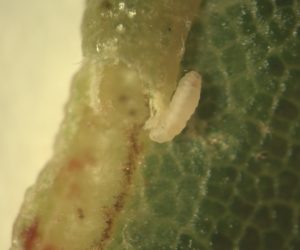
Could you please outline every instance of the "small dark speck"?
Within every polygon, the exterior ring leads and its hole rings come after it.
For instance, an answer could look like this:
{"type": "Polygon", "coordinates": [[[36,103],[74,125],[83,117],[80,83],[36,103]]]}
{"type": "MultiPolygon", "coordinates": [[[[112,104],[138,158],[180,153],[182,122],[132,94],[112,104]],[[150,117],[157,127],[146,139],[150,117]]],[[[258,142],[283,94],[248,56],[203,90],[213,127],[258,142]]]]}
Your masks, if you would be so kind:
{"type": "Polygon", "coordinates": [[[101,7],[107,10],[111,10],[113,6],[111,2],[107,0],[105,0],[101,3],[101,7]]]}
{"type": "Polygon", "coordinates": [[[126,95],[120,95],[119,97],[119,101],[123,103],[127,102],[129,99],[130,98],[126,95]]]}
{"type": "Polygon", "coordinates": [[[78,218],[80,219],[84,219],[84,217],[85,217],[82,209],[80,208],[77,209],[78,218]]]}
{"type": "Polygon", "coordinates": [[[266,160],[268,157],[268,153],[265,151],[263,151],[256,154],[256,160],[266,160]]]}
{"type": "Polygon", "coordinates": [[[172,30],[172,28],[170,26],[167,28],[168,32],[171,32],[172,30]]]}
{"type": "Polygon", "coordinates": [[[135,116],[137,113],[138,112],[134,109],[130,109],[132,110],[129,110],[128,114],[131,116],[135,116]]]}

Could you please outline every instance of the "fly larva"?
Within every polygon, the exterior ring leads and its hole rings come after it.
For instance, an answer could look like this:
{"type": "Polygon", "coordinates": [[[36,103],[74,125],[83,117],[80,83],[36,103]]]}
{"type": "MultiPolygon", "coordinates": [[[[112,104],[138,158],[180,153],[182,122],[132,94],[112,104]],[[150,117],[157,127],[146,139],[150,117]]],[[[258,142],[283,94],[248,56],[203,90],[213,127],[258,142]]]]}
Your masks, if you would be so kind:
{"type": "Polygon", "coordinates": [[[184,75],[181,79],[170,103],[166,110],[154,117],[154,121],[148,128],[150,132],[149,136],[151,140],[156,141],[154,142],[162,143],[170,141],[183,130],[187,122],[190,118],[194,112],[197,106],[200,99],[201,87],[201,77],[196,71],[191,71],[184,75]]]}

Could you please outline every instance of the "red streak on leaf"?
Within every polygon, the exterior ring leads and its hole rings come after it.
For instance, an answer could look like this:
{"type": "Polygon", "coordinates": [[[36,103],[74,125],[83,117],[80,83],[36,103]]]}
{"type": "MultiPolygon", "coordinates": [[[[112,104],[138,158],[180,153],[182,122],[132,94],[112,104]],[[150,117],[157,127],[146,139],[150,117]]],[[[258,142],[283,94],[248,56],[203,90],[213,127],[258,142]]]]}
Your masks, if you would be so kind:
{"type": "Polygon", "coordinates": [[[78,156],[78,155],[73,158],[70,159],[66,167],[67,170],[71,172],[73,171],[77,171],[82,169],[88,164],[94,163],[95,161],[95,160],[89,153],[85,153],[80,156],[78,156]]]}
{"type": "Polygon", "coordinates": [[[24,250],[30,250],[34,249],[34,246],[37,239],[39,237],[38,232],[38,220],[36,219],[31,225],[22,232],[23,244],[24,250]]]}
{"type": "Polygon", "coordinates": [[[80,160],[76,159],[71,159],[68,164],[68,170],[71,171],[75,171],[80,170],[83,166],[82,162],[80,160]]]}

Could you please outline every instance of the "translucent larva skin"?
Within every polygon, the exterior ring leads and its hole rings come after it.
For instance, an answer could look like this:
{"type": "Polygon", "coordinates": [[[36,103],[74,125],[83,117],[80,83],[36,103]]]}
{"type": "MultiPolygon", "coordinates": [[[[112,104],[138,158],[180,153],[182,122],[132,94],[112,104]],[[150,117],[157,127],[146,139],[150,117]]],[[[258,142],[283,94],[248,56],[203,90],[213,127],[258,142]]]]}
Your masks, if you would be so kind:
{"type": "Polygon", "coordinates": [[[177,88],[171,101],[169,106],[166,111],[161,114],[157,121],[155,126],[151,128],[150,133],[150,139],[158,143],[162,143],[170,141],[183,130],[187,122],[190,118],[194,112],[197,106],[200,99],[201,89],[201,77],[198,73],[194,71],[190,71],[180,80],[177,88]]]}

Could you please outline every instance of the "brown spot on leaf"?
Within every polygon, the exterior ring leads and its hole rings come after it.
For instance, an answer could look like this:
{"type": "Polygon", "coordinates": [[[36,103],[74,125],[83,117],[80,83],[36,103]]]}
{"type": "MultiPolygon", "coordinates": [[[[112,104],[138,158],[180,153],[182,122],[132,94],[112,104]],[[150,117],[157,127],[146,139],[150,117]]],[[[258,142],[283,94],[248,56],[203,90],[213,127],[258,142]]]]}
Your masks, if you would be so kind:
{"type": "Polygon", "coordinates": [[[71,171],[75,171],[80,170],[83,166],[82,162],[80,160],[76,159],[71,159],[68,164],[68,170],[71,171]]]}
{"type": "Polygon", "coordinates": [[[123,208],[125,200],[126,193],[124,192],[123,192],[119,194],[114,205],[114,207],[115,211],[119,211],[123,208]]]}
{"type": "Polygon", "coordinates": [[[84,219],[85,217],[83,210],[80,208],[77,209],[77,214],[79,219],[84,219]]]}
{"type": "Polygon", "coordinates": [[[101,241],[101,245],[103,246],[105,241],[109,239],[112,231],[113,221],[113,216],[110,216],[106,219],[105,224],[106,222],[106,227],[102,234],[101,241]]]}
{"type": "Polygon", "coordinates": [[[134,127],[128,137],[130,145],[130,148],[126,163],[124,167],[123,166],[123,171],[126,178],[128,184],[130,184],[132,177],[133,171],[135,170],[138,156],[140,152],[140,147],[137,142],[137,134],[135,133],[136,129],[134,127]]]}
{"type": "Polygon", "coordinates": [[[119,96],[119,101],[122,103],[126,103],[129,99],[129,97],[127,95],[123,94],[119,96]]]}
{"type": "Polygon", "coordinates": [[[131,117],[132,115],[132,117],[137,115],[137,111],[134,109],[130,109],[128,113],[131,117]]]}
{"type": "Polygon", "coordinates": [[[34,220],[32,224],[28,227],[24,229],[21,236],[23,240],[23,246],[24,250],[30,250],[34,249],[34,246],[39,236],[38,233],[38,219],[34,220]]]}
{"type": "Polygon", "coordinates": [[[111,10],[113,6],[111,2],[107,0],[105,0],[101,3],[101,7],[107,10],[111,10]]]}
{"type": "Polygon", "coordinates": [[[71,172],[73,171],[77,171],[83,169],[86,165],[91,164],[95,162],[95,158],[91,156],[87,149],[86,151],[88,152],[83,153],[82,152],[80,156],[77,155],[73,157],[71,157],[67,164],[67,170],[71,172]]]}

